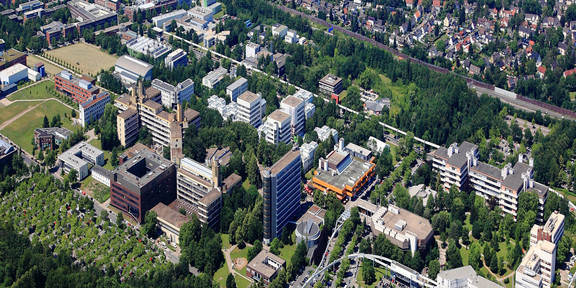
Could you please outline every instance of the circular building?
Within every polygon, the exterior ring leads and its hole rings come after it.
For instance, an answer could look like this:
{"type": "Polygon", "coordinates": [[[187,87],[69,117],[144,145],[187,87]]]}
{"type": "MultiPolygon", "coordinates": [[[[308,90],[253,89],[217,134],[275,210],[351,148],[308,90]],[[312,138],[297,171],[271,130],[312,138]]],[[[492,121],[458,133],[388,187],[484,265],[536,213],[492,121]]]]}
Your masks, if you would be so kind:
{"type": "Polygon", "coordinates": [[[320,236],[320,229],[318,224],[311,219],[308,219],[299,223],[298,222],[295,233],[297,238],[297,242],[305,241],[308,249],[313,247],[318,244],[318,240],[320,236]]]}

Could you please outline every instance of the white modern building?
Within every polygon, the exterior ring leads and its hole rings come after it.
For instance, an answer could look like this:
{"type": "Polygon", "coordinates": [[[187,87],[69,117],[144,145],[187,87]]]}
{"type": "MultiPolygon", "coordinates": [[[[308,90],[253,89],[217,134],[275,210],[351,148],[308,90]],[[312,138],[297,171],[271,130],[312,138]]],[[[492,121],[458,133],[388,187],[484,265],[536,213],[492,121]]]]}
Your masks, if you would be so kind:
{"type": "Polygon", "coordinates": [[[295,136],[303,136],[305,132],[305,103],[302,99],[292,96],[287,96],[280,104],[280,109],[286,113],[290,115],[291,125],[291,134],[295,136]]]}
{"type": "Polygon", "coordinates": [[[296,31],[292,30],[288,30],[288,31],[285,37],[284,36],[284,41],[289,44],[293,44],[298,43],[298,36],[296,31]]]}
{"type": "Polygon", "coordinates": [[[18,63],[5,69],[1,71],[0,72],[0,81],[2,85],[7,85],[17,83],[23,80],[29,79],[28,78],[28,67],[22,64],[18,63]]]}
{"type": "Polygon", "coordinates": [[[212,89],[219,84],[219,83],[224,77],[228,72],[226,68],[222,67],[220,67],[208,73],[202,80],[202,84],[206,87],[210,89],[212,89]]]}
{"type": "Polygon", "coordinates": [[[250,43],[247,44],[245,50],[246,58],[255,58],[258,52],[260,52],[260,48],[261,48],[259,44],[250,42],[252,43],[250,43]]]}
{"type": "Polygon", "coordinates": [[[369,147],[372,151],[373,152],[377,154],[381,154],[387,146],[388,147],[390,146],[383,141],[382,141],[372,136],[370,136],[368,141],[367,143],[368,149],[369,147]]]}
{"type": "Polygon", "coordinates": [[[150,56],[156,59],[161,59],[165,57],[171,50],[170,46],[161,42],[157,40],[146,37],[141,36],[127,41],[126,44],[127,48],[131,55],[141,54],[150,56]]]}
{"type": "Polygon", "coordinates": [[[303,170],[305,171],[309,171],[313,166],[315,154],[316,148],[317,150],[318,145],[315,141],[311,141],[313,142],[303,144],[300,149],[301,158],[303,166],[303,170]]]}
{"type": "Polygon", "coordinates": [[[191,79],[187,79],[184,81],[174,86],[168,83],[162,81],[158,79],[154,79],[152,82],[152,86],[160,91],[162,96],[162,105],[171,108],[176,108],[177,104],[181,103],[184,101],[189,101],[194,94],[194,83],[191,79]]]}
{"type": "Polygon", "coordinates": [[[84,127],[89,124],[100,119],[104,112],[106,104],[110,102],[110,94],[107,92],[102,92],[98,94],[91,96],[88,100],[83,103],[79,104],[79,116],[80,124],[84,127]]]}
{"type": "Polygon", "coordinates": [[[98,165],[96,165],[92,167],[91,172],[93,179],[99,182],[108,187],[110,187],[110,182],[112,175],[112,171],[110,171],[98,165]]]}
{"type": "MultiPolygon", "coordinates": [[[[152,21],[156,27],[165,28],[165,26],[170,25],[170,24],[172,20],[176,20],[184,17],[187,15],[187,11],[182,9],[178,10],[163,14],[152,18],[152,21]]],[[[176,27],[171,27],[172,30],[176,27]]]]}
{"type": "Polygon", "coordinates": [[[213,13],[212,10],[207,7],[196,6],[188,10],[188,16],[199,19],[209,22],[212,22],[213,17],[213,13]]]}
{"type": "Polygon", "coordinates": [[[138,79],[141,78],[144,80],[151,80],[152,76],[153,65],[147,63],[143,61],[137,59],[130,56],[125,55],[118,58],[115,64],[115,71],[120,77],[123,83],[129,84],[133,84],[137,83],[138,79]]]}
{"type": "Polygon", "coordinates": [[[172,71],[175,67],[182,66],[187,66],[188,62],[187,54],[184,50],[180,49],[176,49],[176,50],[168,54],[164,60],[166,67],[170,68],[172,71]]]}
{"type": "Polygon", "coordinates": [[[283,38],[287,35],[288,31],[288,27],[284,25],[278,24],[274,24],[272,27],[272,34],[274,37],[278,37],[283,38]]]}
{"type": "Polygon", "coordinates": [[[336,144],[338,141],[338,131],[325,125],[322,127],[317,127],[313,130],[317,133],[319,141],[327,141],[331,134],[336,144]]]}
{"type": "Polygon", "coordinates": [[[298,90],[293,96],[301,99],[306,103],[312,103],[313,101],[314,96],[311,92],[301,89],[302,90],[298,90]]]}
{"type": "Polygon", "coordinates": [[[62,153],[58,158],[60,167],[65,173],[69,173],[73,169],[77,171],[77,175],[79,181],[85,178],[89,175],[89,168],[88,164],[104,166],[104,153],[100,150],[89,144],[85,142],[81,142],[62,153]]]}
{"type": "Polygon", "coordinates": [[[306,103],[304,111],[305,113],[305,118],[306,120],[311,118],[314,115],[315,111],[315,105],[312,103],[306,103]]]}
{"type": "Polygon", "coordinates": [[[266,107],[266,101],[258,94],[253,93],[249,91],[245,91],[244,93],[240,95],[237,99],[238,111],[236,116],[236,120],[248,123],[253,126],[257,128],[262,124],[262,118],[264,114],[266,107]]]}
{"type": "Polygon", "coordinates": [[[438,274],[436,280],[438,284],[438,288],[502,288],[502,286],[490,281],[483,277],[478,275],[470,265],[466,266],[453,269],[443,271],[438,274]]]}
{"type": "Polygon", "coordinates": [[[208,108],[211,109],[217,110],[224,120],[231,118],[229,119],[235,120],[237,112],[237,104],[236,102],[232,102],[228,104],[226,104],[226,100],[215,95],[212,95],[208,100],[208,108]]]}
{"type": "Polygon", "coordinates": [[[292,141],[291,136],[291,115],[278,109],[277,109],[268,116],[265,123],[265,131],[266,135],[265,138],[267,142],[277,145],[281,142],[288,144],[292,141]]]}
{"type": "Polygon", "coordinates": [[[232,102],[236,102],[236,101],[238,97],[239,96],[246,91],[248,87],[248,82],[246,78],[240,77],[240,78],[226,88],[226,93],[230,98],[232,102]]]}

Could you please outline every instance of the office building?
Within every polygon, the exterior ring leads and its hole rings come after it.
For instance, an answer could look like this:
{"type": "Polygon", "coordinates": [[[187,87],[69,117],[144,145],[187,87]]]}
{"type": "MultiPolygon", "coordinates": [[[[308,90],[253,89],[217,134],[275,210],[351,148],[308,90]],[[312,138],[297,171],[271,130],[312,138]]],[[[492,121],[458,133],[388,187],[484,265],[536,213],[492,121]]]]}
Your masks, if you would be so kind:
{"type": "Polygon", "coordinates": [[[76,24],[79,34],[82,35],[82,32],[86,29],[92,28],[96,29],[99,27],[103,28],[115,25],[117,24],[117,13],[113,11],[104,8],[98,5],[87,2],[80,0],[74,0],[67,2],[67,6],[73,18],[81,22],[76,24]]]}
{"type": "Polygon", "coordinates": [[[214,15],[212,11],[212,10],[207,7],[196,6],[188,10],[188,16],[199,19],[209,22],[212,22],[213,16],[214,15]]]}
{"type": "Polygon", "coordinates": [[[229,119],[233,121],[236,120],[237,110],[238,110],[237,106],[238,106],[236,102],[232,102],[228,104],[226,104],[226,100],[215,95],[212,95],[208,100],[208,108],[211,109],[217,110],[219,112],[223,119],[227,120],[229,119]]]}
{"type": "Polygon", "coordinates": [[[293,148],[270,168],[264,168],[262,172],[263,188],[263,196],[264,200],[263,207],[264,237],[264,243],[269,243],[275,238],[280,236],[283,228],[288,224],[294,213],[298,211],[300,207],[301,163],[300,154],[297,148],[293,148]]]}
{"type": "Polygon", "coordinates": [[[320,141],[325,141],[329,139],[329,137],[333,137],[334,142],[338,142],[338,131],[325,125],[322,127],[315,127],[314,130],[317,134],[320,141]]]}
{"type": "Polygon", "coordinates": [[[293,96],[301,99],[306,103],[312,103],[314,98],[314,96],[311,92],[301,89],[302,90],[298,90],[293,96]]]}
{"type": "Polygon", "coordinates": [[[151,57],[156,60],[157,59],[164,59],[168,54],[171,50],[170,46],[161,42],[157,40],[142,36],[126,41],[126,46],[130,55],[131,56],[136,57],[139,55],[146,55],[151,57]]]}
{"type": "Polygon", "coordinates": [[[252,279],[257,282],[262,282],[264,287],[268,287],[268,286],[276,277],[281,269],[284,268],[286,261],[279,257],[263,249],[256,257],[249,262],[246,268],[246,276],[252,279]]]}
{"type": "Polygon", "coordinates": [[[300,149],[301,156],[303,168],[304,171],[309,171],[313,166],[314,162],[315,152],[318,146],[318,145],[315,141],[311,141],[313,142],[303,144],[300,149]]]}
{"type": "Polygon", "coordinates": [[[438,273],[436,280],[438,284],[438,288],[502,288],[502,286],[495,283],[483,277],[478,275],[470,265],[462,267],[446,270],[438,273]]]}
{"type": "Polygon", "coordinates": [[[91,170],[91,174],[93,179],[99,182],[108,187],[110,187],[110,181],[112,177],[112,172],[98,165],[94,165],[91,170]]]}
{"type": "Polygon", "coordinates": [[[262,98],[260,94],[256,94],[249,91],[246,91],[240,95],[237,99],[237,109],[236,120],[248,123],[253,126],[257,128],[262,124],[262,118],[264,114],[266,107],[266,101],[262,98]]]}
{"type": "Polygon", "coordinates": [[[296,31],[292,30],[288,30],[288,31],[285,37],[284,36],[284,41],[289,44],[293,44],[298,43],[298,36],[296,31]]]}
{"type": "Polygon", "coordinates": [[[54,21],[46,25],[40,27],[40,31],[44,34],[47,42],[51,45],[55,45],[59,39],[68,35],[72,35],[77,29],[75,25],[71,24],[66,25],[58,21],[54,21]]]}
{"type": "Polygon", "coordinates": [[[246,78],[240,77],[241,78],[237,80],[231,84],[226,88],[226,93],[230,98],[232,102],[236,102],[236,101],[238,97],[239,96],[246,91],[248,87],[248,82],[246,78]]]}
{"type": "Polygon", "coordinates": [[[138,79],[151,80],[152,76],[153,65],[149,64],[145,62],[126,55],[119,57],[115,64],[115,73],[119,75],[123,83],[131,85],[137,83],[138,79]]]}
{"type": "Polygon", "coordinates": [[[22,13],[28,11],[34,10],[40,8],[44,6],[44,3],[40,1],[36,0],[32,0],[34,1],[31,1],[19,4],[17,9],[15,10],[19,13],[22,13]]]}
{"type": "Polygon", "coordinates": [[[336,95],[340,94],[343,90],[343,83],[342,78],[336,76],[331,74],[328,74],[319,81],[319,92],[328,95],[336,94],[336,95]]]}
{"type": "Polygon", "coordinates": [[[353,157],[358,158],[365,161],[369,161],[371,160],[373,156],[371,151],[362,147],[359,146],[353,143],[350,143],[346,145],[345,150],[347,152],[353,157]]]}
{"type": "Polygon", "coordinates": [[[162,81],[158,79],[154,79],[152,82],[152,86],[160,91],[162,96],[161,101],[164,106],[171,108],[176,108],[176,106],[184,101],[189,101],[194,94],[194,83],[191,79],[187,79],[184,81],[174,86],[168,83],[162,81]]]}
{"type": "Polygon", "coordinates": [[[95,0],[94,3],[95,4],[105,8],[112,11],[118,12],[119,8],[120,10],[121,3],[117,0],[95,0]]]}
{"type": "Polygon", "coordinates": [[[77,171],[77,176],[79,181],[85,178],[89,175],[89,164],[104,166],[104,153],[100,150],[89,144],[85,142],[80,142],[63,153],[58,156],[59,164],[60,168],[66,173],[68,173],[73,169],[77,171]]]}
{"type": "Polygon", "coordinates": [[[41,77],[45,77],[46,76],[45,67],[43,63],[41,62],[39,62],[35,64],[33,70],[39,73],[40,73],[41,77]]]}
{"type": "Polygon", "coordinates": [[[228,73],[227,69],[223,67],[220,67],[208,73],[202,80],[202,84],[206,87],[210,89],[212,89],[219,84],[219,83],[224,77],[228,73]]]}
{"type": "Polygon", "coordinates": [[[214,4],[215,2],[216,4],[216,0],[202,0],[202,7],[208,7],[214,4]]]}
{"type": "Polygon", "coordinates": [[[405,251],[411,251],[412,255],[418,250],[422,251],[426,249],[432,239],[434,234],[432,226],[428,220],[407,210],[391,205],[387,207],[379,207],[374,211],[370,211],[373,229],[379,234],[385,234],[386,238],[393,244],[405,251]]]}
{"type": "Polygon", "coordinates": [[[66,70],[64,70],[55,76],[55,90],[66,95],[70,97],[77,103],[83,103],[87,101],[93,97],[99,94],[99,88],[95,86],[95,79],[87,76],[83,76],[82,78],[77,78],[72,75],[72,73],[66,70]]]}
{"type": "Polygon", "coordinates": [[[344,140],[342,137],[339,141],[338,146],[324,158],[319,159],[319,166],[313,178],[313,184],[315,188],[326,193],[334,193],[339,199],[343,199],[347,197],[352,197],[368,185],[375,173],[375,163],[366,161],[352,157],[344,148],[344,140]]]}
{"type": "Polygon", "coordinates": [[[36,128],[34,131],[34,140],[39,150],[43,150],[48,149],[53,150],[57,148],[57,146],[61,145],[62,141],[67,140],[72,133],[71,131],[65,128],[53,127],[48,128],[36,128]]]}
{"type": "Polygon", "coordinates": [[[133,217],[141,224],[147,212],[159,203],[169,204],[175,199],[176,173],[175,164],[168,160],[146,149],[142,149],[136,154],[113,170],[110,189],[110,204],[133,217]]]}
{"type": "Polygon", "coordinates": [[[5,69],[1,71],[0,72],[0,83],[3,85],[17,84],[19,82],[23,80],[27,80],[28,78],[28,68],[24,65],[18,63],[5,69]]]}
{"type": "Polygon", "coordinates": [[[465,141],[460,146],[454,143],[447,148],[441,147],[435,151],[430,153],[432,160],[432,168],[439,173],[444,188],[447,192],[452,185],[460,189],[468,185],[475,190],[477,195],[487,200],[495,199],[502,211],[511,215],[516,218],[518,207],[518,200],[520,193],[527,191],[536,193],[539,199],[539,204],[537,214],[537,223],[543,223],[544,207],[549,188],[533,180],[533,159],[525,159],[521,153],[517,162],[513,165],[509,163],[501,169],[482,162],[478,160],[478,146],[465,141]]]}
{"type": "Polygon", "coordinates": [[[198,216],[199,220],[212,228],[216,227],[219,222],[220,211],[222,206],[222,197],[220,173],[220,163],[214,158],[210,169],[208,166],[188,158],[183,158],[180,162],[180,167],[177,171],[177,197],[180,202],[185,202],[190,210],[198,216]]]}
{"type": "Polygon", "coordinates": [[[25,66],[26,66],[26,59],[27,55],[24,53],[19,51],[12,48],[5,51],[2,50],[2,56],[0,59],[0,71],[4,70],[9,67],[13,66],[19,63],[25,66]]]}
{"type": "Polygon", "coordinates": [[[260,53],[261,48],[259,44],[250,42],[250,43],[247,44],[245,50],[246,58],[256,58],[256,57],[259,51],[260,53]]]}
{"type": "Polygon", "coordinates": [[[80,124],[84,127],[89,124],[100,119],[104,112],[106,104],[110,102],[110,95],[107,91],[92,96],[84,102],[79,105],[79,116],[80,124]]]}
{"type": "Polygon", "coordinates": [[[174,243],[179,244],[179,235],[182,225],[192,220],[184,215],[183,215],[176,210],[162,203],[159,203],[150,210],[153,211],[157,214],[157,223],[161,230],[165,235],[169,243],[174,243]]]}
{"type": "Polygon", "coordinates": [[[277,23],[277,24],[272,25],[272,35],[275,37],[283,38],[287,35],[288,31],[288,27],[277,23]]]}
{"type": "Polygon", "coordinates": [[[284,112],[280,110],[274,110],[267,118],[264,124],[265,129],[265,138],[267,142],[277,145],[281,142],[288,144],[290,144],[292,140],[291,133],[291,127],[290,122],[291,118],[289,114],[284,112]]]}
{"type": "Polygon", "coordinates": [[[305,132],[305,103],[302,99],[292,96],[287,96],[280,104],[280,109],[284,112],[290,115],[291,127],[291,135],[303,137],[305,132]]]}
{"type": "Polygon", "coordinates": [[[212,4],[207,7],[212,13],[214,15],[215,15],[221,11],[222,11],[222,4],[218,2],[212,4]]]}
{"type": "MultiPolygon", "coordinates": [[[[153,22],[155,26],[164,29],[166,25],[167,26],[171,24],[172,20],[175,20],[180,19],[186,16],[188,11],[181,9],[179,10],[178,10],[163,14],[152,18],[152,22],[153,22]]],[[[177,27],[170,27],[171,29],[175,29],[177,27]]]]}
{"type": "Polygon", "coordinates": [[[139,118],[137,110],[130,108],[122,112],[117,115],[117,131],[120,142],[123,147],[128,147],[135,143],[138,139],[139,125],[139,118]]]}
{"type": "Polygon", "coordinates": [[[175,67],[182,66],[187,66],[188,62],[187,54],[184,50],[180,49],[178,49],[168,54],[164,60],[165,62],[166,67],[170,68],[172,71],[175,67]]]}

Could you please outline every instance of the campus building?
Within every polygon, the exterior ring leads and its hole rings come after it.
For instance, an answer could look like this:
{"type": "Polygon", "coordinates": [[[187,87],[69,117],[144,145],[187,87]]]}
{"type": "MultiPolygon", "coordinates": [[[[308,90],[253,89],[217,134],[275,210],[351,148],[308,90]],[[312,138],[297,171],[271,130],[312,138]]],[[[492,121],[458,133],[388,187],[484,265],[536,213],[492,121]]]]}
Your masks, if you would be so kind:
{"type": "Polygon", "coordinates": [[[28,78],[28,70],[29,70],[26,66],[19,63],[16,64],[5,69],[1,71],[0,72],[0,84],[5,85],[16,84],[21,81],[23,80],[27,80],[28,78]]]}
{"type": "Polygon", "coordinates": [[[53,127],[47,128],[36,128],[34,131],[34,140],[39,150],[43,150],[48,149],[53,150],[63,142],[61,141],[67,140],[72,133],[71,131],[65,128],[53,127]]]}
{"type": "Polygon", "coordinates": [[[171,108],[176,108],[176,106],[184,101],[189,101],[194,94],[194,83],[191,79],[187,79],[184,81],[174,86],[168,83],[162,81],[158,79],[154,79],[152,82],[152,86],[160,91],[162,96],[161,101],[164,106],[171,108]]]}
{"type": "MultiPolygon", "coordinates": [[[[163,29],[167,26],[171,24],[172,20],[176,20],[184,17],[187,15],[187,11],[182,9],[178,10],[177,10],[157,16],[153,17],[152,20],[155,26],[163,29]]],[[[177,27],[170,27],[171,29],[175,29],[177,27]]]]}
{"type": "Polygon", "coordinates": [[[246,91],[237,98],[237,109],[236,120],[248,123],[253,126],[257,128],[262,124],[262,118],[265,112],[266,108],[266,100],[263,99],[260,94],[256,94],[249,91],[246,91]]]}
{"type": "Polygon", "coordinates": [[[101,6],[80,0],[74,0],[67,2],[67,6],[73,18],[77,19],[80,23],[76,24],[78,29],[79,35],[82,35],[82,32],[86,29],[92,28],[96,29],[99,27],[103,28],[117,24],[117,16],[116,12],[106,9],[101,6]]]}
{"type": "Polygon", "coordinates": [[[89,98],[84,102],[79,105],[79,116],[80,124],[84,127],[95,121],[99,120],[104,113],[105,107],[107,103],[110,103],[110,95],[107,91],[97,94],[99,95],[94,95],[89,98]]]}
{"type": "Polygon", "coordinates": [[[165,62],[166,67],[170,68],[170,70],[172,70],[176,67],[181,66],[187,66],[188,62],[187,54],[184,50],[180,49],[176,49],[176,50],[168,54],[164,60],[165,62]]]}
{"type": "Polygon", "coordinates": [[[520,193],[527,191],[536,193],[539,198],[539,205],[536,218],[539,223],[543,223],[544,206],[548,193],[548,187],[533,180],[533,159],[525,159],[521,153],[517,162],[513,165],[509,163],[501,169],[482,162],[478,160],[478,146],[465,141],[460,145],[454,143],[447,148],[441,147],[429,154],[432,159],[432,168],[439,173],[444,188],[447,192],[453,184],[457,189],[463,189],[467,186],[474,189],[477,195],[487,199],[495,199],[502,211],[511,215],[516,218],[518,207],[518,200],[520,193]]]}
{"type": "Polygon", "coordinates": [[[131,57],[136,57],[139,55],[146,55],[151,57],[156,60],[157,59],[163,59],[169,54],[171,50],[170,46],[161,42],[160,41],[143,36],[139,36],[126,42],[126,46],[131,57]]]}
{"type": "Polygon", "coordinates": [[[118,0],[95,0],[94,3],[95,4],[110,10],[117,12],[119,11],[121,4],[118,0]]]}
{"type": "Polygon", "coordinates": [[[353,158],[344,148],[344,139],[342,138],[339,142],[338,146],[324,158],[319,159],[319,166],[313,178],[313,184],[315,188],[326,193],[334,193],[341,200],[347,197],[352,197],[366,187],[375,174],[375,164],[371,161],[365,161],[357,158],[353,158]]]}
{"type": "Polygon", "coordinates": [[[176,173],[175,164],[159,155],[147,149],[142,149],[131,158],[121,164],[112,172],[113,176],[110,182],[110,204],[133,217],[140,223],[143,221],[146,213],[159,203],[169,204],[175,199],[176,173]]]}
{"type": "Polygon", "coordinates": [[[68,173],[73,169],[77,171],[77,178],[79,181],[85,178],[89,175],[89,164],[93,165],[97,165],[104,166],[104,153],[100,150],[89,144],[85,142],[80,142],[63,153],[58,156],[59,164],[60,168],[66,173],[68,173]]]}
{"type": "Polygon", "coordinates": [[[274,110],[267,118],[264,124],[265,134],[265,140],[270,143],[277,145],[281,142],[288,144],[292,142],[291,133],[291,118],[289,114],[284,112],[280,110],[274,110]]]}
{"type": "Polygon", "coordinates": [[[315,141],[311,141],[313,142],[303,144],[300,149],[303,168],[304,171],[309,171],[313,166],[314,162],[315,152],[318,146],[318,145],[315,141]]]}
{"type": "Polygon", "coordinates": [[[280,109],[290,115],[291,135],[295,136],[299,136],[303,137],[305,132],[305,103],[302,99],[292,96],[287,96],[280,104],[280,109]]]}
{"type": "Polygon", "coordinates": [[[197,215],[200,221],[213,228],[216,227],[219,222],[220,211],[222,206],[222,197],[220,173],[220,163],[214,159],[211,168],[203,164],[188,158],[183,158],[180,162],[180,167],[177,171],[177,197],[184,205],[185,210],[190,210],[197,215]]]}
{"type": "Polygon", "coordinates": [[[247,264],[246,269],[246,276],[252,279],[257,282],[262,282],[265,288],[275,279],[279,272],[285,265],[286,261],[279,257],[266,250],[263,250],[247,264]]]}
{"type": "Polygon", "coordinates": [[[228,72],[226,68],[222,67],[220,67],[208,73],[202,80],[202,85],[210,89],[212,89],[219,84],[219,83],[224,77],[228,72]]]}
{"type": "Polygon", "coordinates": [[[152,76],[153,65],[149,64],[145,62],[134,58],[130,56],[125,55],[118,58],[115,64],[115,72],[120,78],[123,83],[131,85],[137,83],[140,78],[144,80],[151,80],[152,76]]]}
{"type": "Polygon", "coordinates": [[[63,37],[66,37],[70,35],[74,35],[75,31],[77,33],[76,25],[72,24],[64,24],[58,21],[54,21],[46,25],[40,27],[40,31],[45,35],[46,40],[50,45],[54,45],[60,39],[63,37]]]}
{"type": "Polygon", "coordinates": [[[16,149],[11,144],[0,137],[0,166],[4,167],[5,166],[12,165],[12,160],[13,156],[16,152],[16,149]]]}
{"type": "Polygon", "coordinates": [[[130,108],[123,111],[117,115],[117,132],[120,142],[123,147],[128,147],[132,145],[136,142],[138,138],[139,126],[139,118],[137,110],[130,108]]]}
{"type": "Polygon", "coordinates": [[[336,94],[336,95],[340,94],[343,90],[343,83],[342,78],[336,76],[331,74],[328,74],[319,81],[319,92],[328,95],[336,94]]]}
{"type": "Polygon", "coordinates": [[[565,216],[557,211],[554,211],[550,216],[546,223],[542,226],[543,225],[534,225],[531,230],[530,235],[530,245],[535,245],[539,241],[549,241],[557,245],[563,235],[564,231],[565,216]]]}
{"type": "Polygon", "coordinates": [[[318,135],[318,139],[322,142],[328,140],[330,136],[332,136],[334,141],[334,142],[338,142],[338,131],[333,128],[331,128],[326,125],[322,126],[324,127],[315,127],[314,130],[317,134],[318,135]]]}
{"type": "Polygon", "coordinates": [[[167,239],[170,243],[174,243],[179,244],[179,235],[181,227],[191,219],[184,215],[183,215],[176,210],[162,203],[159,203],[150,210],[153,211],[157,214],[157,223],[161,230],[165,235],[167,239]]]}
{"type": "Polygon", "coordinates": [[[226,93],[230,98],[232,102],[236,102],[238,97],[239,96],[246,91],[248,87],[248,82],[246,78],[240,77],[241,78],[237,80],[226,88],[226,93]]]}
{"type": "Polygon", "coordinates": [[[79,103],[83,103],[87,101],[94,96],[99,95],[99,88],[95,86],[95,79],[87,76],[83,76],[82,78],[77,78],[72,75],[70,71],[64,70],[55,76],[55,90],[68,96],[72,98],[75,102],[79,103]]]}
{"type": "Polygon", "coordinates": [[[269,243],[276,237],[280,236],[283,228],[286,226],[294,214],[300,207],[301,162],[300,153],[295,147],[269,168],[265,168],[261,171],[263,182],[263,196],[264,200],[263,207],[264,237],[264,243],[269,243]]]}
{"type": "Polygon", "coordinates": [[[502,286],[487,279],[483,277],[478,275],[470,265],[448,270],[438,273],[436,280],[438,284],[438,288],[502,288],[502,286]]]}
{"type": "Polygon", "coordinates": [[[12,48],[5,51],[2,48],[2,54],[0,58],[0,71],[4,70],[7,68],[17,64],[21,64],[25,66],[27,65],[26,63],[26,59],[27,55],[24,53],[19,51],[12,48]]]}

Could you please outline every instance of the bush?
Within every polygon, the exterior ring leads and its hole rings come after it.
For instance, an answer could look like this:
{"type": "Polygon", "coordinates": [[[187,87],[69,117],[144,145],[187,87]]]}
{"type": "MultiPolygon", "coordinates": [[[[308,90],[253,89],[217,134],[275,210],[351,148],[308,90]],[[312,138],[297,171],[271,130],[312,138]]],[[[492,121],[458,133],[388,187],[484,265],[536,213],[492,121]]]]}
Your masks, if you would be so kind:
{"type": "Polygon", "coordinates": [[[510,282],[509,278],[505,278],[504,281],[505,284],[509,284],[510,282]]]}

